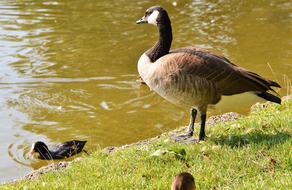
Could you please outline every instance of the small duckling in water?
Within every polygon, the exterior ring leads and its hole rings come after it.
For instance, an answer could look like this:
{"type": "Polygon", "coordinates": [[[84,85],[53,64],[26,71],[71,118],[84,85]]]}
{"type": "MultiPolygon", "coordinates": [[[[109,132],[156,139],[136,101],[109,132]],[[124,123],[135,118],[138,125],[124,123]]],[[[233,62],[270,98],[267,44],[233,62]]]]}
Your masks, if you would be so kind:
{"type": "Polygon", "coordinates": [[[50,150],[49,149],[47,145],[43,142],[39,141],[33,144],[31,149],[30,154],[38,153],[38,158],[44,160],[64,159],[79,153],[81,152],[84,146],[87,141],[83,141],[73,140],[74,141],[69,141],[57,144],[50,150]]]}
{"type": "Polygon", "coordinates": [[[171,189],[172,190],[194,190],[196,189],[195,184],[194,178],[190,173],[186,172],[181,172],[183,173],[178,174],[175,178],[172,184],[171,189]]]}

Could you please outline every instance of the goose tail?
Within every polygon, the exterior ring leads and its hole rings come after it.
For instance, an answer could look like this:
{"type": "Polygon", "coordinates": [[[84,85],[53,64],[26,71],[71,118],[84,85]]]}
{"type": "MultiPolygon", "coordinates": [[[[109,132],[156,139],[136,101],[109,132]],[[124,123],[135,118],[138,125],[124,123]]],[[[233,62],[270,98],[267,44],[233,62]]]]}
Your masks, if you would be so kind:
{"type": "Polygon", "coordinates": [[[281,99],[278,97],[270,93],[266,92],[263,92],[256,95],[268,101],[270,101],[276,103],[281,104],[281,99]]]}

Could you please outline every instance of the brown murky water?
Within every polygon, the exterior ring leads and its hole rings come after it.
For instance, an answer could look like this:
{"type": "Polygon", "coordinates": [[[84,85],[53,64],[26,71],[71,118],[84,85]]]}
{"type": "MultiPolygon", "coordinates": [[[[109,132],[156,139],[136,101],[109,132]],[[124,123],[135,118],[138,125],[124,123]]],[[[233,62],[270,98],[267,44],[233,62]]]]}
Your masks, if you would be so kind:
{"type": "MultiPolygon", "coordinates": [[[[97,147],[101,147],[124,144],[147,138],[188,123],[188,110],[182,110],[169,103],[136,82],[137,76],[137,60],[144,51],[153,45],[157,38],[156,27],[135,25],[135,21],[141,17],[149,6],[159,4],[167,9],[172,20],[174,36],[173,48],[192,45],[209,49],[225,55],[235,63],[277,81],[285,87],[288,80],[292,78],[292,67],[291,63],[292,53],[292,4],[290,0],[268,1],[229,1],[187,0],[179,1],[167,0],[162,3],[144,0],[138,1],[102,1],[84,0],[80,1],[58,0],[42,0],[38,1],[28,0],[0,0],[0,7],[0,124],[0,182],[17,178],[48,163],[35,160],[26,156],[32,143],[38,140],[52,143],[74,139],[88,140],[86,150],[93,151],[97,147]]],[[[247,113],[250,105],[259,100],[244,96],[231,100],[214,110],[210,110],[209,115],[232,111],[247,113]]],[[[284,88],[278,93],[285,95],[288,89],[284,88]]]]}

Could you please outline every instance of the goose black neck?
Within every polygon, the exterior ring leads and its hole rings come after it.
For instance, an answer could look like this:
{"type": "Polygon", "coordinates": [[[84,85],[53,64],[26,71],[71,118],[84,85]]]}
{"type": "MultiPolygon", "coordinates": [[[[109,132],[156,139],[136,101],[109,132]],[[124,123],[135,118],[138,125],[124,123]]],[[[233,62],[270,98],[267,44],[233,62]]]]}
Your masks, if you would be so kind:
{"type": "Polygon", "coordinates": [[[48,160],[52,159],[52,153],[47,149],[37,149],[36,153],[37,151],[39,154],[39,158],[41,159],[48,160]]]}
{"type": "Polygon", "coordinates": [[[157,43],[150,49],[146,52],[147,56],[150,58],[151,62],[154,62],[164,55],[168,54],[171,46],[172,38],[172,29],[170,20],[166,12],[161,16],[161,18],[162,19],[158,20],[157,25],[159,32],[159,39],[157,43]]]}
{"type": "Polygon", "coordinates": [[[49,160],[53,159],[53,157],[52,153],[48,152],[41,152],[43,153],[39,153],[39,158],[45,160],[49,160]]]}

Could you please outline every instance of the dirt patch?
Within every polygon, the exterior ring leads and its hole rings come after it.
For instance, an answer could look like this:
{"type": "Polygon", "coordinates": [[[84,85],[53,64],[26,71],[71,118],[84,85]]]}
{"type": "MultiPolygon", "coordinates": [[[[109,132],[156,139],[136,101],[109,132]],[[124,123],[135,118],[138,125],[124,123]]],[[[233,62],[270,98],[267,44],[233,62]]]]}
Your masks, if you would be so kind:
{"type": "Polygon", "coordinates": [[[40,168],[39,169],[32,172],[28,174],[23,177],[23,180],[37,180],[39,176],[45,173],[48,173],[50,171],[57,171],[62,170],[69,166],[71,162],[65,161],[61,161],[63,162],[53,163],[48,165],[40,168]]]}
{"type": "Polygon", "coordinates": [[[231,121],[234,121],[241,117],[241,115],[237,113],[233,112],[229,112],[221,115],[212,116],[208,119],[206,123],[208,124],[206,125],[214,125],[220,123],[231,121]]]}

